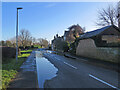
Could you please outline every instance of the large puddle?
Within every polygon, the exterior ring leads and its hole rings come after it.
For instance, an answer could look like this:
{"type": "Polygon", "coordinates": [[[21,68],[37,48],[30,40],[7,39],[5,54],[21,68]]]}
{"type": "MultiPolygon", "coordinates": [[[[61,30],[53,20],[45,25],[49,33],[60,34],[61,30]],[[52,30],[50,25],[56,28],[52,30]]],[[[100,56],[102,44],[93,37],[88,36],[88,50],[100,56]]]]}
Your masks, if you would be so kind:
{"type": "Polygon", "coordinates": [[[58,70],[53,64],[48,61],[48,59],[44,58],[42,55],[42,51],[36,51],[36,58],[37,72],[38,80],[39,88],[44,88],[44,84],[45,80],[49,80],[56,76],[56,74],[58,70]]]}

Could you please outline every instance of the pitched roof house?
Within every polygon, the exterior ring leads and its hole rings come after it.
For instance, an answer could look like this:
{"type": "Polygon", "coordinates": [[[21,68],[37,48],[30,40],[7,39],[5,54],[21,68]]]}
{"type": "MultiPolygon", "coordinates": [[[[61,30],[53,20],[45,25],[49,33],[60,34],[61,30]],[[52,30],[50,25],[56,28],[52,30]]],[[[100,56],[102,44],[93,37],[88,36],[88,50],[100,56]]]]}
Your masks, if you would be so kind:
{"type": "Polygon", "coordinates": [[[120,32],[119,28],[114,25],[109,25],[111,26],[107,26],[93,31],[89,32],[87,32],[79,37],[80,40],[83,39],[91,38],[94,39],[94,40],[98,46],[101,45],[105,44],[106,43],[112,43],[119,42],[120,38],[120,32]]]}
{"type": "Polygon", "coordinates": [[[69,29],[69,31],[65,31],[64,34],[63,38],[64,36],[64,41],[66,41],[70,42],[70,43],[74,41],[75,39],[74,35],[77,37],[79,37],[80,34],[83,34],[83,29],[77,24],[78,25],[73,25],[67,29],[69,29]]]}

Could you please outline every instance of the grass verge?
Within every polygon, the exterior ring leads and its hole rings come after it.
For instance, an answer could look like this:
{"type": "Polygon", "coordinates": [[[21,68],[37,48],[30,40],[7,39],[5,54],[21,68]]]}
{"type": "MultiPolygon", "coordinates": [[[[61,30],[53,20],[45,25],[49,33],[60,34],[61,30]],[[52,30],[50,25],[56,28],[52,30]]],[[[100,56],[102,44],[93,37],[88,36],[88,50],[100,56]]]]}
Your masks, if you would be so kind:
{"type": "Polygon", "coordinates": [[[20,52],[32,52],[32,50],[23,50],[20,52]]]}
{"type": "Polygon", "coordinates": [[[17,71],[21,68],[20,67],[26,59],[26,57],[27,57],[31,54],[23,54],[20,56],[18,56],[18,60],[16,64],[16,59],[15,58],[11,58],[10,60],[10,58],[7,60],[5,61],[8,61],[3,64],[2,65],[2,87],[0,87],[1,88],[3,89],[1,90],[6,90],[7,87],[9,87],[9,83],[11,82],[14,77],[15,79],[15,75],[19,72],[17,71]]]}
{"type": "Polygon", "coordinates": [[[34,47],[43,48],[39,45],[34,45],[34,47]]]}
{"type": "Polygon", "coordinates": [[[19,58],[25,58],[29,56],[31,54],[29,53],[25,53],[27,54],[23,54],[19,56],[17,57],[19,58]]]}

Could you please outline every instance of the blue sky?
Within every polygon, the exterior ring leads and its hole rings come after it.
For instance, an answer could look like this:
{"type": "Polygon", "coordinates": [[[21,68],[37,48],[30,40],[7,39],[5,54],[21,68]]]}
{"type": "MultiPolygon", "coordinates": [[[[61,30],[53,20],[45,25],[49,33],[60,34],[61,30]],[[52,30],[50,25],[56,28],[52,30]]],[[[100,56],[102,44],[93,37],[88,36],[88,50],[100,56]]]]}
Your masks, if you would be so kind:
{"type": "Polygon", "coordinates": [[[95,24],[97,18],[97,14],[98,10],[102,8],[106,8],[109,5],[114,5],[117,3],[113,2],[33,2],[21,2],[23,3],[17,2],[3,2],[2,5],[2,39],[5,40],[9,39],[15,36],[16,32],[15,33],[16,27],[16,8],[19,7],[23,7],[23,10],[20,10],[19,13],[19,32],[21,29],[25,29],[29,30],[33,37],[38,38],[45,38],[48,40],[52,40],[55,34],[58,33],[60,36],[64,34],[65,29],[74,24],[78,24],[82,27],[86,27],[86,30],[89,31],[94,30],[97,28],[95,24]]]}

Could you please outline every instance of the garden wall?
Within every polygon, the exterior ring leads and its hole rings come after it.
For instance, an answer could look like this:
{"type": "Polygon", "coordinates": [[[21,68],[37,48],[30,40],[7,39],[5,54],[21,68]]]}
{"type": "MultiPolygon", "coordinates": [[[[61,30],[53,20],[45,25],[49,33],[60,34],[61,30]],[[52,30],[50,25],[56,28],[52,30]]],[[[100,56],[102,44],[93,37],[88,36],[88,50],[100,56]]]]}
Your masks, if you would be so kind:
{"type": "Polygon", "coordinates": [[[117,60],[120,58],[120,48],[116,48],[102,47],[96,47],[96,46],[93,39],[83,39],[85,40],[80,40],[76,50],[76,55],[82,56],[90,58],[92,58],[100,60],[108,61],[118,63],[119,62],[120,64],[120,61],[117,60]]]}

